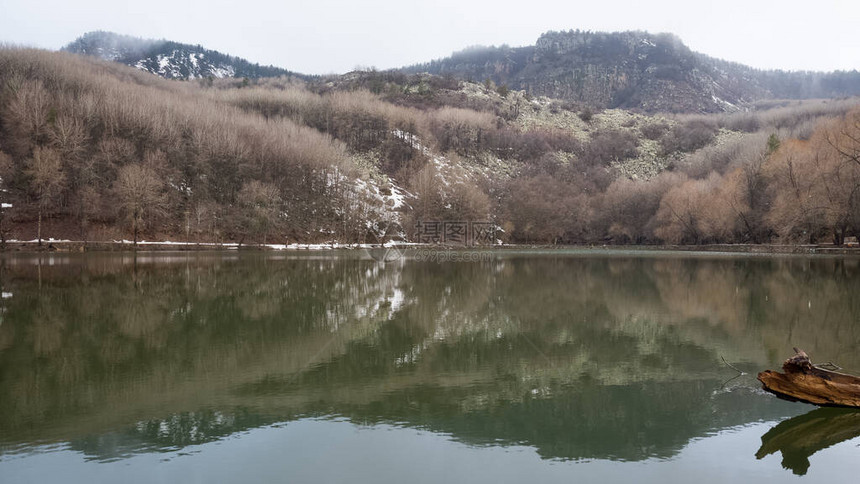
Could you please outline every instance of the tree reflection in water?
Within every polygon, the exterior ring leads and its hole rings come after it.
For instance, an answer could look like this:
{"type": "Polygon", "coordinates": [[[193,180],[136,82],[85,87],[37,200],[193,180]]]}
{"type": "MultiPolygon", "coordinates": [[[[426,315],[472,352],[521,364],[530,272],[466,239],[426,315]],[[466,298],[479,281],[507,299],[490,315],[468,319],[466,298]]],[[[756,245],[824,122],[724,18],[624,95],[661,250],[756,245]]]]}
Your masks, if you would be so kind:
{"type": "Polygon", "coordinates": [[[261,426],[307,417],[342,417],[361,424],[388,423],[436,431],[473,445],[530,445],[544,458],[636,460],[673,457],[691,440],[731,426],[792,416],[804,409],[759,393],[754,373],[779,364],[793,343],[849,369],[860,368],[859,284],[857,259],[651,255],[518,254],[501,252],[490,262],[440,264],[405,258],[386,265],[351,253],[265,254],[224,254],[58,255],[37,265],[27,256],[5,257],[0,275],[4,295],[0,331],[0,443],[6,449],[46,442],[66,442],[95,459],[109,460],[142,452],[175,450],[261,426]],[[722,383],[735,373],[721,362],[722,357],[750,373],[723,388],[722,383]]]}

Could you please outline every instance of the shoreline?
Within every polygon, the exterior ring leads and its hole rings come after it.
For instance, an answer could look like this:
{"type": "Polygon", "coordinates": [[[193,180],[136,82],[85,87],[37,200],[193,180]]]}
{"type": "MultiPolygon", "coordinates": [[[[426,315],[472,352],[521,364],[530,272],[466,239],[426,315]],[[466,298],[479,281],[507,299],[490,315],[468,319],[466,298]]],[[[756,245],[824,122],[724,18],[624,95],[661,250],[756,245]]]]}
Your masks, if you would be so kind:
{"type": "Polygon", "coordinates": [[[720,244],[698,245],[572,245],[504,244],[489,246],[462,246],[396,242],[384,245],[380,244],[309,243],[277,244],[239,244],[235,242],[188,242],[166,241],[139,241],[136,246],[132,241],[124,240],[102,241],[80,241],[43,239],[41,247],[36,240],[25,241],[13,240],[7,241],[2,249],[2,253],[33,253],[46,252],[73,253],[96,252],[163,251],[315,251],[374,249],[387,248],[436,250],[443,251],[487,251],[530,250],[553,251],[578,250],[590,252],[612,252],[623,251],[652,253],[661,252],[716,253],[823,255],[860,255],[860,245],[836,246],[828,244],[720,244]]]}

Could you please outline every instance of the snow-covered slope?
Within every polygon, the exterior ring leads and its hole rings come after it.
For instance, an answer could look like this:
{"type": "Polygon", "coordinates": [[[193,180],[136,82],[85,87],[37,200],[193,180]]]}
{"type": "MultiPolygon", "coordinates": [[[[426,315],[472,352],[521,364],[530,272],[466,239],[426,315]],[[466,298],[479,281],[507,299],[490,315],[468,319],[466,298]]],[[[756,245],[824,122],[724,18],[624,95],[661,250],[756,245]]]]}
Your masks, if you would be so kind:
{"type": "Polygon", "coordinates": [[[95,56],[103,59],[122,63],[166,78],[177,79],[219,78],[242,77],[254,78],[263,77],[274,77],[294,74],[284,69],[251,63],[247,60],[227,55],[195,45],[184,44],[163,40],[142,39],[108,32],[99,31],[87,33],[62,49],[74,53],[95,56]]]}
{"type": "Polygon", "coordinates": [[[222,78],[235,77],[236,71],[234,66],[226,63],[210,61],[203,52],[190,52],[185,49],[175,49],[167,53],[158,54],[141,59],[132,66],[166,78],[187,79],[203,78],[207,77],[222,78]]]}

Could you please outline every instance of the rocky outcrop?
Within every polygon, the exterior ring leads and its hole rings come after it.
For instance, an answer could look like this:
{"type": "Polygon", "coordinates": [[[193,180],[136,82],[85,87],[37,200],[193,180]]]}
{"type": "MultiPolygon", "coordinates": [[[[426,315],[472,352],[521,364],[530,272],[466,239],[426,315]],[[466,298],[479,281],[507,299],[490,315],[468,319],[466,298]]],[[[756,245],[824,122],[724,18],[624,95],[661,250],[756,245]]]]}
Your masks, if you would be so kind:
{"type": "Polygon", "coordinates": [[[759,71],[749,67],[712,58],[692,51],[672,34],[652,34],[636,31],[606,33],[568,31],[544,33],[533,46],[514,48],[509,47],[475,48],[455,54],[448,58],[407,68],[407,72],[424,72],[454,75],[463,79],[482,80],[487,79],[538,95],[578,102],[601,108],[622,108],[653,112],[718,112],[739,110],[757,100],[777,97],[786,98],[830,97],[860,94],[860,73],[794,73],[778,71],[759,71]]]}

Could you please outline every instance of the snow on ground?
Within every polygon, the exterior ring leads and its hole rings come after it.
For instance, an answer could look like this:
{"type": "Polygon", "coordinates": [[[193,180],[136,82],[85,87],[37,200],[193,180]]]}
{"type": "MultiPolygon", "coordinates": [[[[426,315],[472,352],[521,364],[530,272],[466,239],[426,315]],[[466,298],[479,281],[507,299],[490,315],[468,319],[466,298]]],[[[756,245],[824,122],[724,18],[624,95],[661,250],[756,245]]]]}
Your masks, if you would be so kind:
{"type": "Polygon", "coordinates": [[[391,193],[388,197],[392,204],[391,208],[396,210],[401,208],[408,207],[406,200],[407,196],[412,196],[407,191],[398,186],[392,182],[391,185],[391,193]]]}
{"type": "MultiPolygon", "coordinates": [[[[398,241],[388,241],[382,244],[355,243],[351,244],[333,241],[321,243],[262,244],[243,244],[242,247],[255,248],[262,248],[274,250],[320,250],[353,249],[366,249],[386,247],[416,247],[422,244],[398,241]]],[[[238,249],[241,244],[234,242],[186,242],[165,240],[161,241],[150,241],[142,240],[137,242],[137,246],[166,246],[238,249]]],[[[134,241],[125,239],[105,241],[76,241],[65,239],[60,240],[51,238],[46,238],[41,240],[44,245],[50,243],[67,244],[103,244],[134,245],[134,241]]],[[[38,244],[38,239],[24,241],[16,239],[9,239],[6,243],[38,244]]]]}
{"type": "MultiPolygon", "coordinates": [[[[428,157],[434,165],[436,169],[436,176],[445,188],[449,187],[454,183],[464,183],[466,179],[474,181],[475,174],[470,171],[471,166],[467,167],[462,164],[457,163],[445,156],[434,152],[428,147],[422,144],[419,138],[413,134],[399,130],[394,130],[393,134],[397,137],[410,144],[414,149],[418,150],[428,157]]],[[[475,167],[475,170],[483,172],[488,168],[475,167]]]]}
{"type": "Polygon", "coordinates": [[[387,180],[387,190],[381,188],[375,180],[371,180],[367,181],[359,179],[355,182],[356,189],[365,194],[378,203],[380,207],[390,215],[386,220],[395,220],[399,221],[400,209],[411,208],[406,200],[415,196],[396,184],[394,180],[387,180]]]}
{"type": "MultiPolygon", "coordinates": [[[[67,239],[63,239],[43,238],[41,243],[73,243],[73,241],[67,239]]],[[[5,242],[10,243],[37,243],[40,241],[37,239],[26,241],[22,241],[15,239],[9,239],[5,242]]]]}
{"type": "MultiPolygon", "coordinates": [[[[720,98],[715,95],[712,95],[712,99],[714,103],[721,107],[724,111],[731,112],[739,111],[741,109],[734,104],[728,101],[724,100],[720,98]]],[[[717,83],[714,84],[718,87],[717,83]]]]}
{"type": "Polygon", "coordinates": [[[211,65],[209,67],[209,71],[213,77],[220,78],[227,78],[234,77],[235,71],[232,66],[217,66],[211,65]]]}
{"type": "Polygon", "coordinates": [[[147,61],[152,62],[152,58],[143,59],[134,64],[135,68],[165,77],[179,78],[183,76],[182,71],[183,66],[187,69],[187,79],[194,79],[209,76],[220,78],[234,77],[235,69],[229,65],[216,65],[204,59],[204,54],[177,49],[168,54],[159,54],[153,59],[158,67],[151,68],[147,66],[147,61]]]}
{"type": "Polygon", "coordinates": [[[354,209],[360,208],[366,211],[363,218],[365,222],[365,228],[372,229],[380,240],[387,238],[394,237],[405,240],[405,235],[401,230],[403,212],[410,208],[409,200],[417,198],[398,185],[395,181],[385,177],[380,181],[370,176],[368,180],[358,179],[353,181],[353,189],[357,195],[354,209]],[[398,233],[391,233],[392,228],[396,229],[398,233]],[[361,201],[369,202],[361,206],[361,201]]]}
{"type": "Polygon", "coordinates": [[[157,56],[159,73],[163,74],[167,72],[168,67],[170,67],[171,61],[176,52],[175,50],[171,56],[165,56],[161,54],[157,56]]]}

